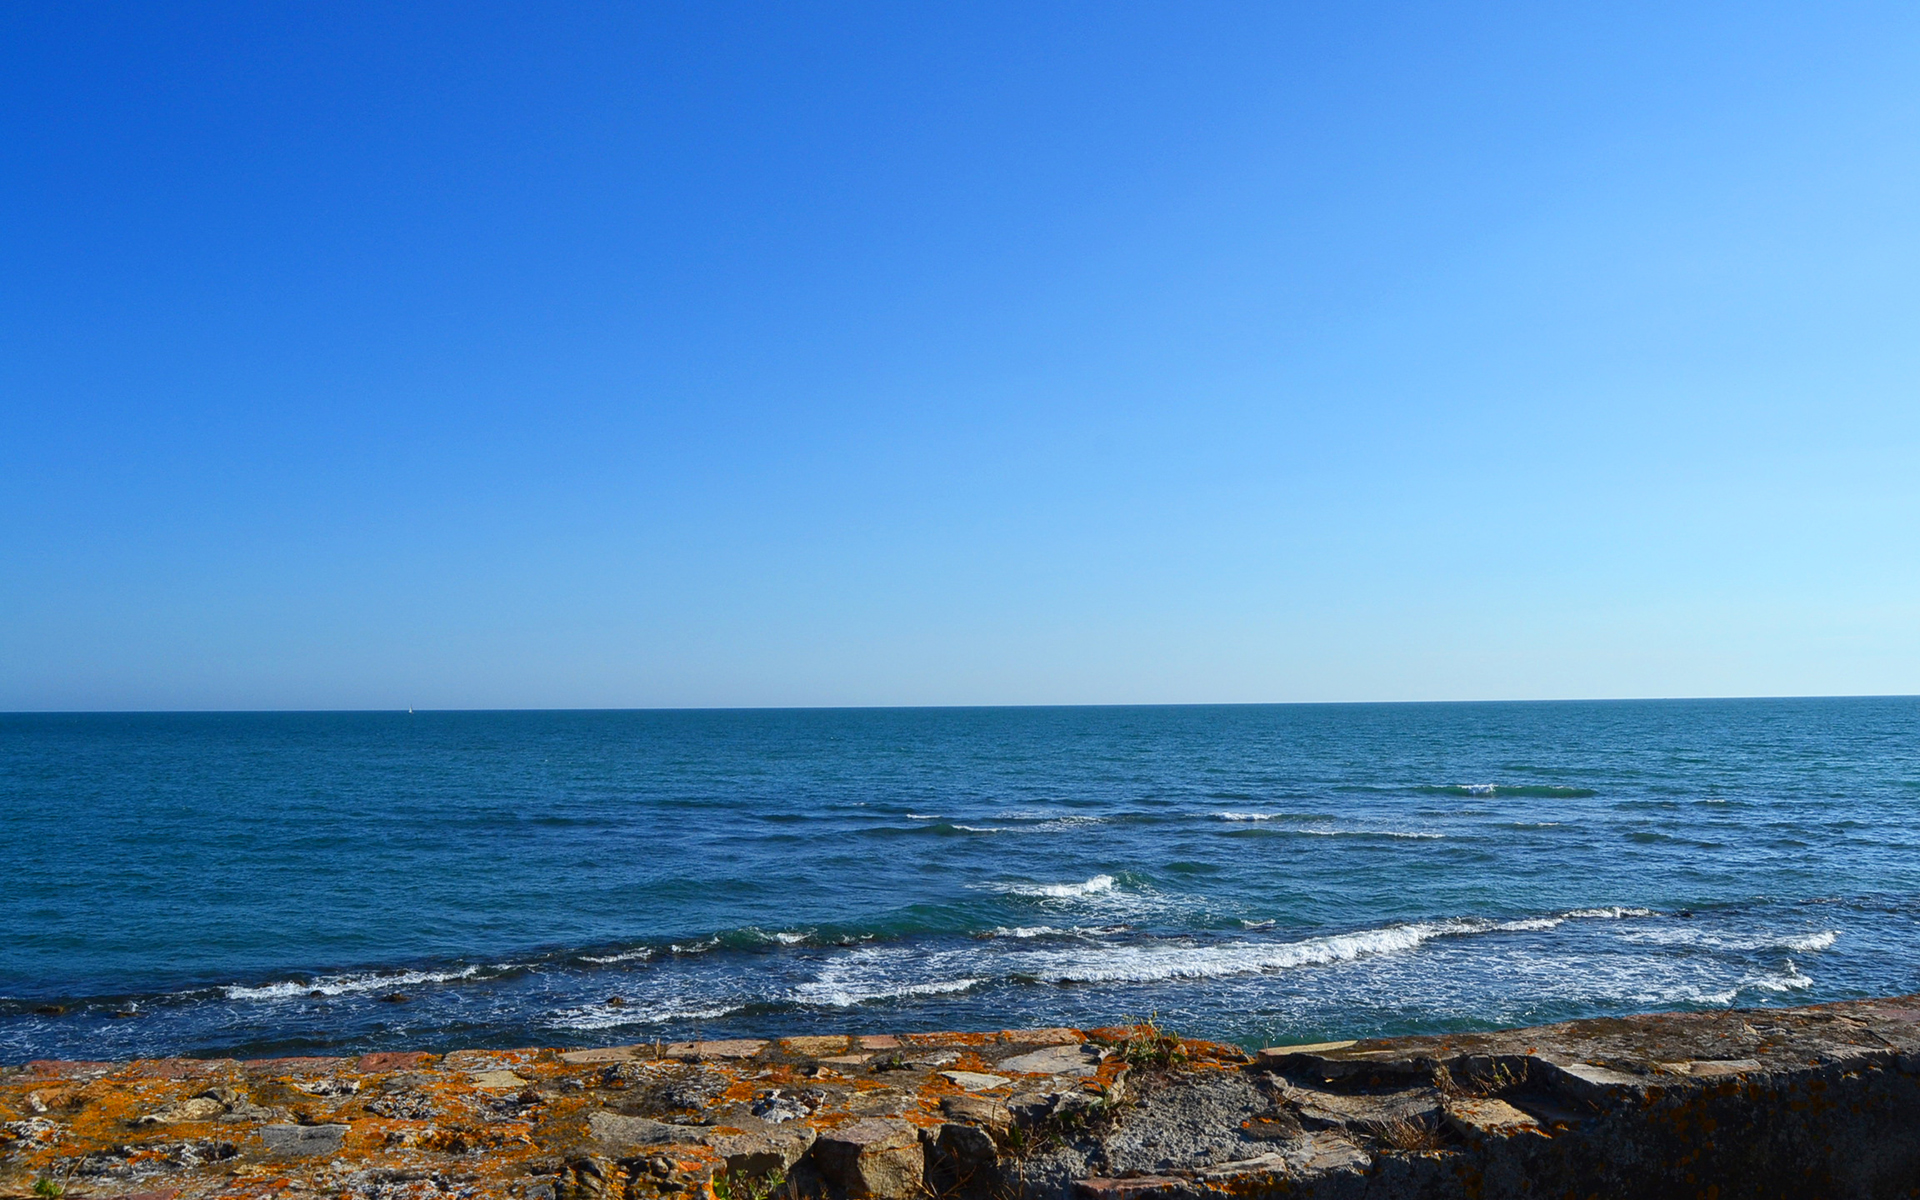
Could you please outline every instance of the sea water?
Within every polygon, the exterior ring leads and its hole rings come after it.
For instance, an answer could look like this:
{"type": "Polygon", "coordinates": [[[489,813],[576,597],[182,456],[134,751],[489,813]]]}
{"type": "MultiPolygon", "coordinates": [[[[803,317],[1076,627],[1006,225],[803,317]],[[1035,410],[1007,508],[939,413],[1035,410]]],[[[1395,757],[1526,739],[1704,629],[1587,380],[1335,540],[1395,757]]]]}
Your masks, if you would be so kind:
{"type": "Polygon", "coordinates": [[[1472,1029],[1646,1010],[1789,1004],[1920,989],[1920,699],[850,710],[0,716],[0,1061],[170,1054],[269,1054],[1111,1023],[1152,1016],[1179,1031],[1253,1045],[1399,1032],[1472,1029]]]}

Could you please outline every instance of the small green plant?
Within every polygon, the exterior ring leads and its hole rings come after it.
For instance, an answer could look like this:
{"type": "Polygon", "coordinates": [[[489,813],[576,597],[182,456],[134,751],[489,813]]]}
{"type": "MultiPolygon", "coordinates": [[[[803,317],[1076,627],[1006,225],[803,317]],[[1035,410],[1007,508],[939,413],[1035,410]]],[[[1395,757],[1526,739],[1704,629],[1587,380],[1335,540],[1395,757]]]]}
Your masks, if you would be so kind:
{"type": "Polygon", "coordinates": [[[1180,1037],[1158,1023],[1156,1015],[1135,1022],[1117,1048],[1122,1059],[1130,1068],[1139,1069],[1164,1070],[1186,1062],[1188,1054],[1180,1037]]]}
{"type": "Polygon", "coordinates": [[[41,1176],[34,1183],[32,1191],[35,1196],[50,1198],[58,1197],[64,1194],[64,1187],[49,1176],[41,1176]]]}
{"type": "Polygon", "coordinates": [[[713,1178],[712,1187],[716,1200],[769,1200],[787,1183],[782,1171],[775,1170],[759,1175],[731,1171],[713,1178]]]}

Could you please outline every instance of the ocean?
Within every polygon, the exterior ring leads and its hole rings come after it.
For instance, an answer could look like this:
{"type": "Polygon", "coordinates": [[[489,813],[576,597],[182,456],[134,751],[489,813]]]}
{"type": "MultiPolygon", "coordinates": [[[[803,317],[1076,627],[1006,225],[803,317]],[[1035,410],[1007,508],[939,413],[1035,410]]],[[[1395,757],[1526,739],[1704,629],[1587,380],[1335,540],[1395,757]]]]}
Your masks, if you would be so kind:
{"type": "Polygon", "coordinates": [[[1709,701],[839,710],[0,715],[0,1061],[606,1044],[712,1037],[1108,1024],[1151,1017],[1178,1031],[1252,1046],[1394,1033],[1485,1028],[1636,1011],[1791,1004],[1920,989],[1920,698],[1709,701]]]}

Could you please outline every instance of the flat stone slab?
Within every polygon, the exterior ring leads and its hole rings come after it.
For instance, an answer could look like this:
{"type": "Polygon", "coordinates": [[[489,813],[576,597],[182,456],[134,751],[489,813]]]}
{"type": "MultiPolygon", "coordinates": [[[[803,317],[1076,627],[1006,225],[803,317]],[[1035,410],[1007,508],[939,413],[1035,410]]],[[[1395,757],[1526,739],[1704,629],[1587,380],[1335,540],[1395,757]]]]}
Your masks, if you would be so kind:
{"type": "Polygon", "coordinates": [[[1096,1071],[1100,1060],[1096,1053],[1090,1053],[1078,1044],[1051,1047],[999,1060],[994,1064],[997,1070],[1026,1074],[1061,1075],[1090,1075],[1096,1071]]]}
{"type": "Polygon", "coordinates": [[[284,1158],[301,1158],[319,1155],[331,1155],[338,1152],[350,1128],[346,1123],[308,1126],[298,1125],[271,1124],[261,1127],[260,1134],[269,1154],[284,1158]]]}
{"type": "Polygon", "coordinates": [[[1008,1077],[993,1074],[961,1070],[946,1070],[938,1073],[944,1078],[967,1091],[979,1091],[1008,1086],[1012,1081],[1008,1077]]]}

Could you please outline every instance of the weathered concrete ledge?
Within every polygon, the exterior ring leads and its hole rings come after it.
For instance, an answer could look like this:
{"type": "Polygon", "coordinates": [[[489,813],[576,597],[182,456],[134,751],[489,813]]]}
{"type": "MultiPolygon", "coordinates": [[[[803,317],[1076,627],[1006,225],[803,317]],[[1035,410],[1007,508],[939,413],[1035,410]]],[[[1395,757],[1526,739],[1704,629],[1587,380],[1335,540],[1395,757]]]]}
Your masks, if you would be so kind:
{"type": "Polygon", "coordinates": [[[651,1044],[582,1051],[520,1050],[249,1061],[164,1059],[121,1063],[37,1062],[0,1071],[0,1194],[174,1199],[319,1194],[386,1200],[451,1196],[554,1200],[904,1200],[914,1196],[969,1200],[1199,1200],[1204,1197],[1884,1197],[1920,1195],[1920,996],[1819,1006],[1603,1019],[1487,1034],[1387,1039],[1243,1051],[1138,1028],[651,1044]]]}

